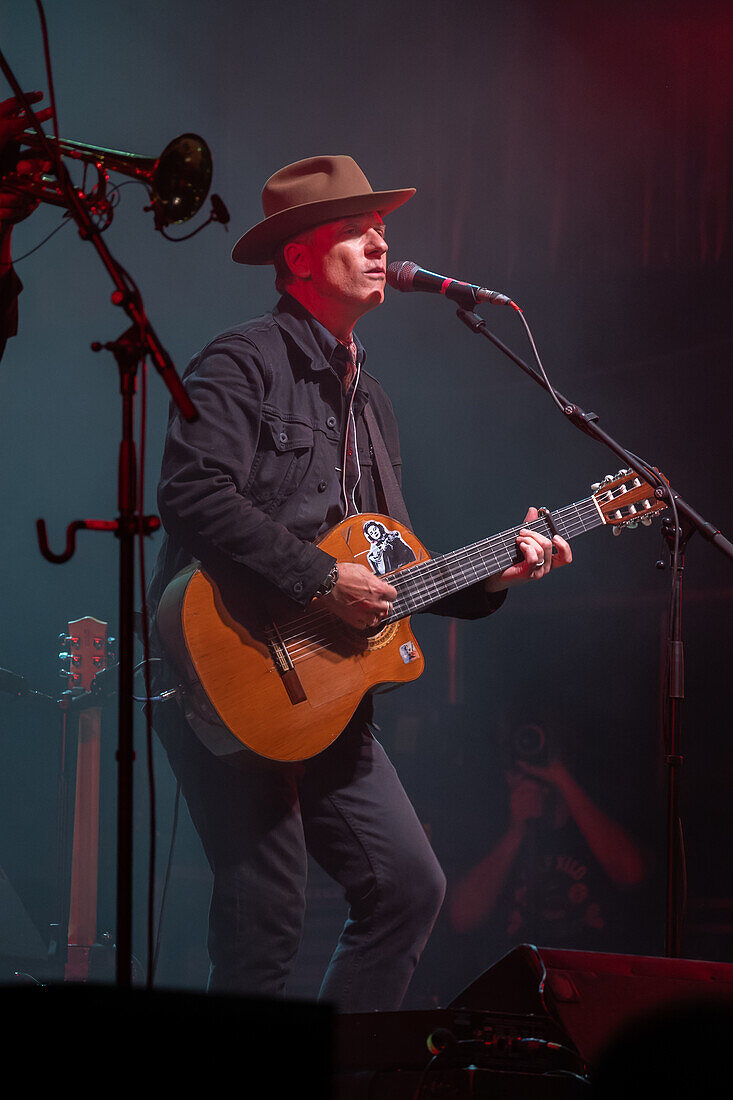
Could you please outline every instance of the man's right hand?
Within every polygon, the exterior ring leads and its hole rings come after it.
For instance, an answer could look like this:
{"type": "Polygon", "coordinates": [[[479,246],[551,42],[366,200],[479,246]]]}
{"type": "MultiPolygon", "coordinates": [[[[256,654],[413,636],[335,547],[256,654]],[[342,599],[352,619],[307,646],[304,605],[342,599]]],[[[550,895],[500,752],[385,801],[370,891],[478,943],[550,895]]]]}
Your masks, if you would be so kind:
{"type": "Polygon", "coordinates": [[[363,565],[347,562],[338,562],[339,577],[331,592],[318,600],[330,611],[350,625],[358,629],[369,629],[376,626],[389,615],[392,603],[397,597],[397,591],[385,580],[379,578],[363,565]]]}

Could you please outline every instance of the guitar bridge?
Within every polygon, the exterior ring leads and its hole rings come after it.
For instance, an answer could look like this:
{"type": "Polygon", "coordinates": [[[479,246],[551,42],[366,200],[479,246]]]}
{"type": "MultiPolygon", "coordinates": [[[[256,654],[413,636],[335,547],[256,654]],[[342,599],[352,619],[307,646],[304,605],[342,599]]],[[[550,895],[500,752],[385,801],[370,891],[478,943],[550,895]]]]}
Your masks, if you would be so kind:
{"type": "Polygon", "coordinates": [[[268,643],[276,669],[279,673],[284,686],[290,700],[294,705],[306,700],[306,694],[288,651],[276,625],[273,623],[265,629],[268,643]]]}

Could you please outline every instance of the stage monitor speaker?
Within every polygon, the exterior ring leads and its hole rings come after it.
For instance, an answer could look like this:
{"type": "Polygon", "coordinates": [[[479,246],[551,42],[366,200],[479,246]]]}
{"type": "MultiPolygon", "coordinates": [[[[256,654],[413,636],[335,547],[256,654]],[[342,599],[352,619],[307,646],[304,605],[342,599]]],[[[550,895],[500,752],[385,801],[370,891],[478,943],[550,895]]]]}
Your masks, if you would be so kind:
{"type": "Polygon", "coordinates": [[[450,1003],[453,1008],[549,1016],[562,1026],[569,1040],[587,1064],[592,1066],[600,1053],[625,1026],[638,1019],[648,1018],[658,1010],[708,1000],[733,1006],[733,965],[724,963],[550,949],[522,944],[505,956],[473,982],[450,1003]]]}

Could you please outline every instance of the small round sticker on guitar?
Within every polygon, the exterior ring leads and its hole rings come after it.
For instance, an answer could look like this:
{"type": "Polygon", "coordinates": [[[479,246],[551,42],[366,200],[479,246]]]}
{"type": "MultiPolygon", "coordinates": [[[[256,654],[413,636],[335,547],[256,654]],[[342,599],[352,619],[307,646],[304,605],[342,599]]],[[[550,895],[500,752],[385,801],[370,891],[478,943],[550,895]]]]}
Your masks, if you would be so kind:
{"type": "Polygon", "coordinates": [[[385,575],[403,566],[416,561],[416,555],[397,530],[389,530],[379,521],[371,519],[363,524],[363,533],[371,545],[366,556],[372,571],[379,576],[385,575]]]}

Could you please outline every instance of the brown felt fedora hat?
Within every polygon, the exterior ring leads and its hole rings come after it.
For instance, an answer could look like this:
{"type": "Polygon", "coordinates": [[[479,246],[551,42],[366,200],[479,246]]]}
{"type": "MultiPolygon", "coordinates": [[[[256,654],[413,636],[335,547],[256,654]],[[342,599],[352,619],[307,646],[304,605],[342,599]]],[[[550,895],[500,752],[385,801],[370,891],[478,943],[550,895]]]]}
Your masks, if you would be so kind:
{"type": "Polygon", "coordinates": [[[262,204],[265,217],[238,240],[231,253],[235,262],[254,265],[271,263],[280,245],[289,239],[319,224],[343,217],[375,211],[385,214],[397,208],[414,195],[415,188],[389,191],[373,191],[365,175],[350,156],[340,155],[308,158],[282,168],[268,179],[262,191],[262,204]]]}

